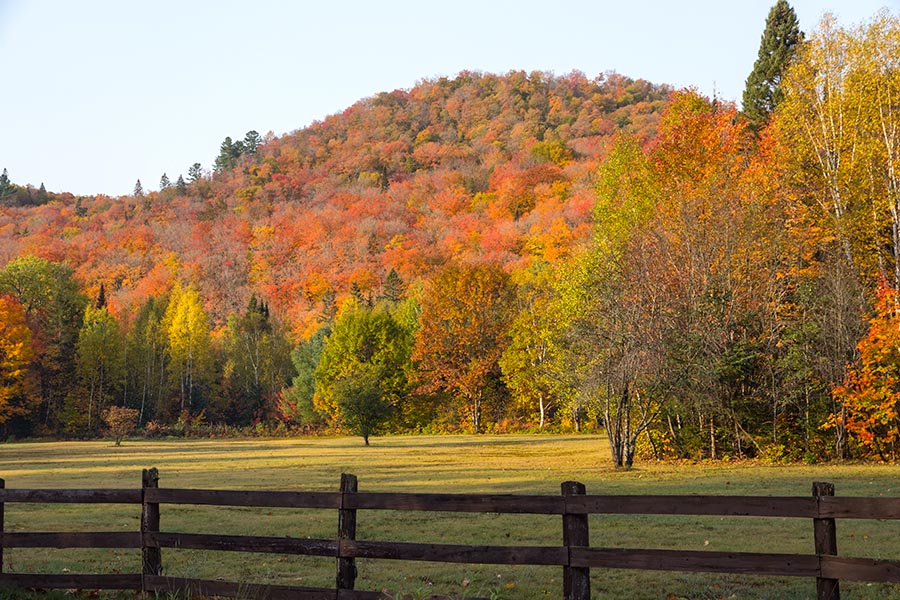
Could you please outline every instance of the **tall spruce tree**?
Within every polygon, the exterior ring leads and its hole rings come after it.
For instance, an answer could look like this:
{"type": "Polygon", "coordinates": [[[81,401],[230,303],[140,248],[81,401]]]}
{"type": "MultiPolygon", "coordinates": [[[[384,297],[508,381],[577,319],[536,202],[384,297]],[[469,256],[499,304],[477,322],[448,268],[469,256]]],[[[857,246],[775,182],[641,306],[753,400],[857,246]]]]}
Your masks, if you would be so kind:
{"type": "Polygon", "coordinates": [[[744,114],[750,122],[753,129],[758,131],[765,123],[780,101],[782,94],[779,88],[782,77],[795,53],[796,47],[803,39],[803,33],[799,27],[799,22],[795,12],[786,0],[778,0],[769,12],[762,37],[757,60],[752,71],[747,79],[742,101],[744,114]]]}

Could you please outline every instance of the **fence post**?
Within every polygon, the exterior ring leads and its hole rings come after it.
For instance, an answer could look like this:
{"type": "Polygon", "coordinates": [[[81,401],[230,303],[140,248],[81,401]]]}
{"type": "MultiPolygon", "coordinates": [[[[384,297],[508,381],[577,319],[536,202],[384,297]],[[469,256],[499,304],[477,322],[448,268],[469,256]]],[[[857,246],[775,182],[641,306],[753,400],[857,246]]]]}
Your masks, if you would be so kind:
{"type": "MultiPolygon", "coordinates": [[[[3,553],[3,534],[5,530],[5,525],[4,502],[0,500],[0,574],[4,573],[3,572],[3,564],[4,560],[3,553]]],[[[0,490],[5,489],[5,480],[0,477],[0,490]]]]}
{"type": "MultiPolygon", "coordinates": [[[[816,555],[837,555],[836,523],[834,518],[818,518],[814,519],[814,537],[816,555]]],[[[829,579],[821,577],[821,569],[816,581],[817,595],[817,600],[840,600],[839,579],[829,579]]],[[[835,496],[835,484],[824,482],[814,482],[812,492],[817,499],[816,506],[816,515],[821,514],[821,503],[820,498],[824,496],[835,496]]]]}
{"type": "MultiPolygon", "coordinates": [[[[160,529],[160,512],[158,503],[149,503],[146,499],[146,490],[152,488],[158,488],[159,475],[157,468],[143,469],[142,476],[142,505],[141,528],[142,562],[142,576],[160,576],[162,572],[161,550],[158,545],[150,546],[147,534],[152,533],[158,533],[160,529]]],[[[142,591],[146,591],[146,585],[142,582],[142,591]]]]}
{"type": "Polygon", "coordinates": [[[336,586],[338,590],[354,590],[357,571],[354,558],[346,558],[342,557],[341,540],[355,540],[356,536],[357,513],[354,502],[353,508],[346,508],[346,500],[348,495],[355,494],[358,489],[357,476],[343,472],[341,479],[340,489],[341,493],[341,507],[338,514],[338,552],[336,586]]]}
{"type": "MultiPolygon", "coordinates": [[[[586,547],[590,545],[589,534],[588,515],[581,513],[569,514],[568,502],[566,502],[563,517],[563,542],[568,552],[568,564],[564,566],[563,583],[564,600],[590,600],[590,569],[586,567],[571,567],[571,548],[576,547],[586,547]]],[[[573,481],[565,481],[561,486],[563,497],[586,494],[586,488],[584,484],[573,481]]]]}

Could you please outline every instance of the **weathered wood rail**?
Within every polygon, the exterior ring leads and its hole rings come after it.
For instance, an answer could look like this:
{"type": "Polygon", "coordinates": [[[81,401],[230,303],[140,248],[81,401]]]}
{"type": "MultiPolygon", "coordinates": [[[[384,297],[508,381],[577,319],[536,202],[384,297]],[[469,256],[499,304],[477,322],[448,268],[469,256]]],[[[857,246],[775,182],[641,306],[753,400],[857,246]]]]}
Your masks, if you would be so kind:
{"type": "Polygon", "coordinates": [[[584,484],[564,482],[561,496],[392,493],[358,492],[356,476],[344,474],[338,492],[240,491],[159,488],[157,469],[144,470],[141,489],[7,489],[0,478],[0,587],[52,589],[91,589],[178,592],[225,597],[318,600],[381,600],[389,597],[380,592],[355,590],[356,558],[482,564],[562,566],[565,600],[589,600],[591,568],[632,569],[806,577],[816,579],[818,600],[839,600],[839,580],[900,583],[900,561],[838,556],[835,527],[837,519],[900,519],[900,498],[868,497],[835,497],[833,484],[814,483],[812,497],[587,495],[584,484]],[[812,520],[814,547],[811,554],[760,553],[602,548],[590,546],[588,516],[594,514],[699,515],[711,516],[784,517],[812,520]],[[357,510],[429,511],[558,515],[562,518],[562,546],[500,546],[368,541],[356,540],[357,510]],[[162,551],[166,548],[193,549],[333,557],[336,561],[335,588],[314,588],[166,577],[162,570],[162,551]],[[169,504],[275,508],[330,509],[338,512],[338,530],[335,539],[322,539],[160,532],[160,506],[169,504]],[[139,532],[4,532],[4,507],[6,503],[38,503],[133,504],[142,506],[139,532]],[[131,574],[41,574],[9,573],[1,570],[5,548],[112,548],[141,550],[143,572],[131,574]]]}

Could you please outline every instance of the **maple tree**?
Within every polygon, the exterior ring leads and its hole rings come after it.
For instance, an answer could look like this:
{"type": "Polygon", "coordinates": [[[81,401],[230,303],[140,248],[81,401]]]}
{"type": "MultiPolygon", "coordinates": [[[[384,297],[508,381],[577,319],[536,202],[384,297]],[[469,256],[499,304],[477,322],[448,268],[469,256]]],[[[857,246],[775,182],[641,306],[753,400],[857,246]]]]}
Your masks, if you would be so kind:
{"type": "Polygon", "coordinates": [[[840,425],[856,438],[865,450],[884,460],[893,460],[896,455],[896,447],[900,439],[900,363],[900,294],[891,286],[882,283],[878,291],[874,315],[870,318],[868,333],[858,342],[859,360],[847,373],[842,384],[834,388],[833,393],[840,401],[843,412],[831,415],[830,426],[840,425]]]}
{"type": "Polygon", "coordinates": [[[9,295],[0,294],[0,425],[5,425],[13,416],[26,416],[34,407],[34,392],[31,388],[31,379],[29,371],[34,355],[31,331],[27,324],[24,309],[19,302],[9,295]]]}
{"type": "Polygon", "coordinates": [[[508,343],[509,307],[512,301],[512,291],[507,274],[495,265],[449,264],[426,285],[421,302],[420,328],[417,334],[412,356],[424,391],[433,393],[442,391],[450,394],[462,403],[464,412],[474,433],[481,432],[483,403],[490,378],[499,376],[499,359],[508,343]]]}

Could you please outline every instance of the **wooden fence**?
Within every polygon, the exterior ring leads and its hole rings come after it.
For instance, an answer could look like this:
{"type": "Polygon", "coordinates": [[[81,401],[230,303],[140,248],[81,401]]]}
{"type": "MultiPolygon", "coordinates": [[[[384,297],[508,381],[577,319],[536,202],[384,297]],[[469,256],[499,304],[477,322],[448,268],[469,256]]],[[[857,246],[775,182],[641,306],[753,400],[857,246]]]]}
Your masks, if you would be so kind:
{"type": "Polygon", "coordinates": [[[807,577],[816,579],[818,600],[838,600],[840,580],[900,583],[900,561],[837,556],[836,527],[837,519],[900,519],[900,498],[834,497],[834,485],[814,482],[811,497],[587,495],[584,484],[564,482],[561,496],[392,493],[358,492],[356,476],[344,474],[338,492],[237,491],[158,488],[158,470],[144,470],[142,489],[7,489],[0,479],[0,569],[5,548],[118,548],[142,550],[142,574],[29,574],[0,572],[0,585],[25,588],[135,590],[150,592],[189,592],[196,595],[323,600],[381,600],[388,597],[380,592],[355,591],[356,558],[483,564],[558,566],[563,570],[562,596],[567,600],[590,599],[590,568],[609,568],[807,577]],[[811,518],[814,536],[814,553],[788,554],[604,548],[590,546],[588,516],[594,514],[625,514],[811,518]],[[562,546],[481,546],[356,540],[357,510],[374,510],[506,513],[562,516],[562,546]],[[163,548],[193,549],[333,557],[336,561],[336,581],[334,589],[266,585],[167,577],[162,574],[163,548]],[[160,527],[160,504],[333,509],[338,513],[338,529],[335,539],[315,539],[161,532],[160,527]],[[140,532],[109,532],[26,533],[2,531],[4,503],[106,503],[142,505],[140,532]]]}

